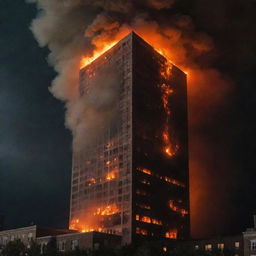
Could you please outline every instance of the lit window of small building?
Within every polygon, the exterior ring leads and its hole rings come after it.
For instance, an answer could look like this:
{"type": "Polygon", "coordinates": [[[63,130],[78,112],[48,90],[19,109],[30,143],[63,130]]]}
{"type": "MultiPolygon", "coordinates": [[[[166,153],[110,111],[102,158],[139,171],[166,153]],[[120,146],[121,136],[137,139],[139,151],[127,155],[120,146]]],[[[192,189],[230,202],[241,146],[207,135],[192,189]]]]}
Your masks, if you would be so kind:
{"type": "Polygon", "coordinates": [[[32,241],[33,237],[33,235],[34,234],[30,233],[28,235],[28,241],[32,241]]]}
{"type": "Polygon", "coordinates": [[[71,243],[71,250],[75,250],[78,246],[78,240],[72,240],[71,243]]]}
{"type": "Polygon", "coordinates": [[[224,243],[218,243],[217,246],[218,249],[223,250],[224,248],[224,243]]]}
{"type": "Polygon", "coordinates": [[[240,245],[240,242],[235,242],[235,248],[238,249],[239,249],[240,245]]]}
{"type": "Polygon", "coordinates": [[[256,249],[256,240],[251,240],[250,243],[250,250],[251,250],[255,251],[256,249]]]}
{"type": "Polygon", "coordinates": [[[199,249],[199,245],[195,245],[195,249],[198,250],[199,249]]]}
{"type": "Polygon", "coordinates": [[[65,251],[66,247],[66,242],[64,241],[60,241],[58,245],[59,251],[65,251]]]}
{"type": "Polygon", "coordinates": [[[211,251],[212,249],[212,244],[206,244],[205,247],[206,252],[207,251],[211,251]]]}
{"type": "Polygon", "coordinates": [[[167,252],[167,247],[163,247],[163,251],[166,252],[167,252]]]}
{"type": "Polygon", "coordinates": [[[44,242],[40,244],[40,250],[41,254],[43,254],[47,245],[47,242],[44,242]]]}

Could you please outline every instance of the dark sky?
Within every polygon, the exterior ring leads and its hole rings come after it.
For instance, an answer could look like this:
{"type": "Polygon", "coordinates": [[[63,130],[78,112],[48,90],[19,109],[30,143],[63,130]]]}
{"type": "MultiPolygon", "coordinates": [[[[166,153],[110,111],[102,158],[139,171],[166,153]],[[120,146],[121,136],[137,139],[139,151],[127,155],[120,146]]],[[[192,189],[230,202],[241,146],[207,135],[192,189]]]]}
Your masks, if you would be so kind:
{"type": "MultiPolygon", "coordinates": [[[[66,227],[68,218],[68,213],[71,164],[71,134],[64,126],[64,105],[50,94],[48,88],[55,73],[47,64],[48,49],[39,48],[29,28],[29,24],[36,14],[35,6],[26,4],[21,0],[0,0],[0,129],[0,212],[6,216],[5,228],[18,227],[28,225],[32,222],[47,226],[66,227]]],[[[256,209],[255,163],[256,143],[256,123],[255,119],[256,99],[256,80],[255,76],[256,42],[255,20],[256,0],[224,0],[208,1],[204,0],[188,1],[178,1],[177,7],[183,13],[191,16],[197,28],[211,36],[216,46],[216,56],[214,66],[233,79],[232,92],[223,111],[216,117],[216,139],[225,143],[225,149],[229,154],[234,169],[227,170],[227,174],[219,177],[220,183],[225,184],[231,183],[227,191],[230,208],[231,226],[227,233],[243,231],[247,226],[252,224],[251,216],[256,209]]],[[[202,128],[202,132],[208,132],[202,128]]]]}
{"type": "Polygon", "coordinates": [[[64,128],[64,107],[62,103],[54,98],[47,89],[55,74],[47,63],[46,57],[48,53],[46,49],[40,49],[28,27],[36,12],[34,6],[26,4],[19,0],[0,0],[0,29],[1,33],[0,44],[0,124],[0,212],[4,213],[6,218],[5,224],[6,228],[27,225],[32,222],[44,225],[64,226],[68,218],[69,183],[71,166],[71,139],[70,132],[64,128]]]}

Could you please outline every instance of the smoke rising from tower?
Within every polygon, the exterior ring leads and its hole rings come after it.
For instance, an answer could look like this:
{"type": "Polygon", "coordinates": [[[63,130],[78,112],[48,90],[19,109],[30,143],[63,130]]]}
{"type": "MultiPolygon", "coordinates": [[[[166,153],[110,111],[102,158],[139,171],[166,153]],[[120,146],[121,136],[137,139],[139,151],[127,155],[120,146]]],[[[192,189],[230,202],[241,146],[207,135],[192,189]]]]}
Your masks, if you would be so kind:
{"type": "MultiPolygon", "coordinates": [[[[100,133],[105,121],[109,119],[115,112],[112,107],[118,88],[118,77],[107,74],[95,79],[95,89],[90,99],[79,96],[78,81],[81,62],[84,58],[91,58],[96,54],[102,52],[106,44],[110,44],[119,41],[133,29],[152,46],[184,71],[188,72],[190,139],[191,203],[192,227],[194,234],[203,233],[203,227],[207,222],[207,215],[214,206],[209,205],[208,198],[218,193],[211,190],[208,174],[215,171],[212,167],[212,150],[218,147],[207,134],[201,134],[201,127],[214,127],[214,116],[220,109],[230,87],[230,81],[217,70],[211,67],[211,52],[214,48],[214,44],[209,36],[197,30],[190,17],[175,12],[174,6],[174,1],[146,0],[135,1],[117,0],[111,0],[107,1],[99,0],[27,0],[28,2],[37,4],[38,14],[31,24],[31,29],[41,48],[46,46],[51,50],[48,58],[49,64],[53,66],[57,74],[51,85],[50,90],[53,95],[66,103],[66,126],[73,132],[75,150],[85,146],[100,133]],[[103,81],[105,85],[105,91],[96,86],[103,81]]],[[[218,210],[214,213],[218,216],[218,210]]]]}

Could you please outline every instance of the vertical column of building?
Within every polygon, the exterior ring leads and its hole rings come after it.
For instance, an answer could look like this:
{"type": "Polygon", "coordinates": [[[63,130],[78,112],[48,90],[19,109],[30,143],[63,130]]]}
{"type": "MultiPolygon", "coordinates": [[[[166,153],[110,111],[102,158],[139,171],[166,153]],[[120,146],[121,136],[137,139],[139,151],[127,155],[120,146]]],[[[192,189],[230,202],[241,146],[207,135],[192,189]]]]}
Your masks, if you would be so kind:
{"type": "MultiPolygon", "coordinates": [[[[130,37],[127,37],[105,54],[83,69],[80,74],[80,91],[81,97],[85,97],[90,96],[90,86],[93,86],[93,80],[104,73],[112,71],[111,74],[118,77],[118,85],[116,89],[118,92],[118,98],[115,103],[117,108],[114,107],[114,112],[109,120],[105,122],[104,132],[97,137],[97,141],[95,140],[93,146],[88,146],[79,152],[74,152],[73,156],[72,187],[70,221],[70,227],[85,232],[93,230],[110,233],[123,234],[124,242],[130,242],[131,226],[131,164],[132,160],[131,113],[131,88],[132,82],[131,63],[131,42],[130,37]]],[[[104,82],[100,86],[104,86],[104,82]]]]}
{"type": "Polygon", "coordinates": [[[188,212],[188,163],[187,140],[187,123],[186,88],[186,78],[184,73],[170,63],[143,40],[135,35],[134,39],[133,60],[134,65],[133,106],[133,182],[134,189],[133,204],[134,215],[133,216],[133,227],[134,239],[139,239],[145,237],[154,239],[165,238],[172,239],[183,238],[185,233],[184,231],[189,229],[187,220],[188,212]]]}

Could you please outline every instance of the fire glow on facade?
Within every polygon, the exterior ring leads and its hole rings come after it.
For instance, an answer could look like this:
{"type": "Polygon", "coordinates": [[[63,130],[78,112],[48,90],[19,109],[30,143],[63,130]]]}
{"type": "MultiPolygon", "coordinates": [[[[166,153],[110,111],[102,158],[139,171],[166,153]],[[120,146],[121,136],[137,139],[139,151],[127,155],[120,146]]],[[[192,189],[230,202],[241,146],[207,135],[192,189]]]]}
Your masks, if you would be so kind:
{"type": "MultiPolygon", "coordinates": [[[[172,141],[170,133],[170,119],[171,111],[169,107],[169,101],[170,97],[173,92],[173,90],[170,85],[165,82],[169,80],[171,74],[172,64],[168,59],[168,55],[170,55],[169,49],[159,47],[155,40],[151,40],[147,42],[153,46],[156,51],[160,54],[164,56],[167,60],[161,67],[160,73],[163,78],[163,82],[158,85],[162,92],[162,103],[166,113],[166,123],[163,130],[162,134],[163,144],[163,150],[165,154],[169,157],[171,157],[175,155],[179,148],[179,145],[172,141]],[[164,54],[168,52],[169,54],[164,54]]],[[[96,43],[96,47],[100,47],[98,49],[94,50],[92,56],[88,57],[82,57],[81,62],[81,69],[86,67],[96,59],[112,48],[118,41],[114,40],[112,41],[107,40],[102,42],[101,42],[99,46],[96,43]]],[[[124,36],[123,32],[115,36],[120,39],[124,36]]],[[[147,33],[142,33],[143,38],[147,37],[147,33]]],[[[128,30],[127,34],[131,32],[131,30],[128,30]]]]}
{"type": "Polygon", "coordinates": [[[95,88],[104,90],[108,79],[99,84],[97,78],[102,76],[114,66],[116,71],[112,75],[119,79],[110,79],[112,87],[119,83],[118,95],[115,100],[111,103],[117,110],[114,117],[108,120],[103,131],[96,140],[94,144],[82,150],[74,151],[73,158],[72,185],[70,220],[70,228],[84,232],[95,231],[123,235],[123,243],[128,243],[142,236],[146,236],[173,239],[186,237],[189,231],[188,163],[187,146],[187,111],[186,106],[179,107],[180,114],[179,123],[175,121],[176,108],[175,104],[179,104],[181,98],[186,101],[186,78],[183,72],[174,66],[133,32],[119,42],[106,42],[106,45],[89,58],[83,58],[80,73],[80,94],[89,100],[95,88]],[[172,138],[178,126],[184,132],[179,134],[181,138],[179,147],[172,138]],[[140,99],[144,99],[154,102],[151,107],[140,99]],[[157,121],[155,125],[150,122],[152,114],[157,121]],[[143,57],[147,65],[143,66],[140,62],[143,57]],[[182,156],[178,153],[181,146],[182,156]],[[174,166],[172,158],[177,162],[174,166]],[[180,160],[175,159],[178,154],[180,160]],[[175,203],[179,201],[179,207],[175,203]],[[146,91],[149,95],[144,95],[146,91]]]}

